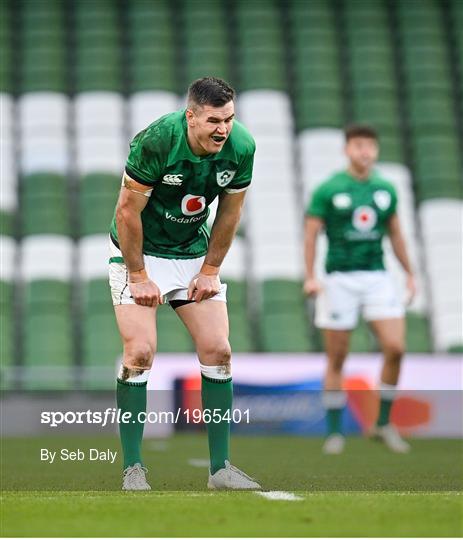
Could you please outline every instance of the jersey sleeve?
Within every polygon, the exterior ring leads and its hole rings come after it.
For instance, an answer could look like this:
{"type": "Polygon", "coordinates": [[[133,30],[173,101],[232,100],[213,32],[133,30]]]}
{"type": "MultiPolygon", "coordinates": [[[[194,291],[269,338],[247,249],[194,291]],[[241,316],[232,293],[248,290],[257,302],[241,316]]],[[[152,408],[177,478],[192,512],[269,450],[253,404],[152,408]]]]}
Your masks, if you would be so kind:
{"type": "Polygon", "coordinates": [[[330,203],[329,195],[325,186],[321,184],[313,193],[311,199],[310,199],[306,209],[306,215],[309,217],[317,217],[322,219],[326,219],[329,209],[329,201],[330,203]]]}
{"type": "Polygon", "coordinates": [[[398,199],[397,192],[394,186],[390,184],[390,189],[389,189],[391,197],[391,203],[390,208],[388,213],[389,217],[397,213],[397,209],[398,199]]]}
{"type": "Polygon", "coordinates": [[[224,190],[228,193],[236,193],[245,190],[250,185],[252,177],[254,158],[255,149],[255,145],[253,145],[253,149],[248,153],[244,157],[240,163],[237,172],[232,180],[224,190]]]}
{"type": "Polygon", "coordinates": [[[151,132],[148,134],[146,130],[139,133],[132,141],[130,145],[130,150],[125,167],[125,171],[128,176],[139,183],[150,186],[154,185],[160,177],[161,171],[161,165],[162,161],[160,153],[157,149],[156,138],[151,132]]]}

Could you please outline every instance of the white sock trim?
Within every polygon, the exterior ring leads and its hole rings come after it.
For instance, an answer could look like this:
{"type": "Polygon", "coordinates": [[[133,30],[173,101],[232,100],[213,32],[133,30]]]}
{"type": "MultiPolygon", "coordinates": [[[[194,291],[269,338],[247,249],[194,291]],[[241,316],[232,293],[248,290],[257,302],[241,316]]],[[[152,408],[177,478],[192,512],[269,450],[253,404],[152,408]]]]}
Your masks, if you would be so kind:
{"type": "Polygon", "coordinates": [[[381,381],[379,385],[380,397],[381,399],[386,400],[393,401],[395,398],[397,390],[397,385],[393,385],[382,382],[381,381]]]}
{"type": "Polygon", "coordinates": [[[232,378],[231,369],[231,365],[207,366],[200,363],[200,370],[203,375],[209,379],[222,380],[226,380],[232,378]]]}
{"type": "Polygon", "coordinates": [[[340,390],[324,390],[322,396],[322,402],[325,409],[337,409],[342,408],[346,405],[347,401],[347,397],[344,391],[340,390]]]}
{"type": "Polygon", "coordinates": [[[147,383],[149,378],[150,370],[136,370],[132,369],[128,370],[130,375],[127,379],[127,369],[121,364],[118,374],[118,379],[119,379],[127,383],[147,383]]]}

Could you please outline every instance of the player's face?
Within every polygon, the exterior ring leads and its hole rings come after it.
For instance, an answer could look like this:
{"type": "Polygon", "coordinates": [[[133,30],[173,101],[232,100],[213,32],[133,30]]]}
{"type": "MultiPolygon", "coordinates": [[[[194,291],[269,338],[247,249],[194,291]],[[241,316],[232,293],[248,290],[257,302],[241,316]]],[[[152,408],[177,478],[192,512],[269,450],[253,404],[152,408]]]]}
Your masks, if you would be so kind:
{"type": "Polygon", "coordinates": [[[232,101],[221,107],[206,106],[197,106],[193,109],[187,109],[186,114],[188,125],[188,140],[192,150],[195,154],[200,155],[215,154],[221,151],[232,129],[234,114],[234,102],[232,101]]]}
{"type": "Polygon", "coordinates": [[[377,159],[378,155],[378,145],[375,139],[364,137],[354,137],[349,139],[345,147],[346,154],[349,159],[352,166],[359,171],[369,170],[373,166],[377,159]]]}

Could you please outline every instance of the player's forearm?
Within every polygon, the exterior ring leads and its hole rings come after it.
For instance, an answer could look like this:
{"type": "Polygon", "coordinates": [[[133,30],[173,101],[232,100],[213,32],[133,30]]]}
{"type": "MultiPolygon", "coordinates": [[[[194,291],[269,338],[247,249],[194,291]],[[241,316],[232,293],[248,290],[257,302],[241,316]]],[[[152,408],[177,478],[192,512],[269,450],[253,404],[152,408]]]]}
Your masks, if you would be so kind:
{"type": "Polygon", "coordinates": [[[404,270],[407,274],[412,274],[413,270],[411,266],[410,260],[408,256],[404,240],[402,234],[395,234],[391,236],[390,235],[390,239],[394,254],[397,258],[402,266],[404,270]]]}
{"type": "Polygon", "coordinates": [[[321,228],[321,222],[312,218],[306,218],[305,229],[304,254],[306,273],[306,278],[311,279],[315,277],[314,269],[316,254],[316,246],[318,234],[321,228]]]}
{"type": "Polygon", "coordinates": [[[208,250],[205,259],[202,271],[204,270],[208,273],[218,273],[224,259],[230,247],[237,230],[240,218],[241,210],[229,214],[218,214],[214,223],[211,233],[208,250]]]}
{"type": "Polygon", "coordinates": [[[144,271],[144,263],[142,250],[143,242],[143,228],[140,214],[131,210],[118,207],[116,214],[116,220],[119,244],[125,263],[130,274],[136,275],[138,273],[144,271]]]}
{"type": "Polygon", "coordinates": [[[306,236],[305,243],[305,247],[304,251],[305,259],[306,277],[310,279],[314,278],[314,263],[316,255],[316,237],[312,234],[306,236]]]}

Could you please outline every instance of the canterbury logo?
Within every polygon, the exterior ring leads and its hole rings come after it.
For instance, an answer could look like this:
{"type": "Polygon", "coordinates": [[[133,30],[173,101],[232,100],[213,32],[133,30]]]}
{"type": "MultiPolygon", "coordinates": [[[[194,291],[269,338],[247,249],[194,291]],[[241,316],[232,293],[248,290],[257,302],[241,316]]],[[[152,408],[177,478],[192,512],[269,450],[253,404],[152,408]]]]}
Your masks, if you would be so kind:
{"type": "Polygon", "coordinates": [[[179,186],[182,184],[182,174],[166,174],[168,175],[164,175],[162,182],[164,184],[179,186]]]}

